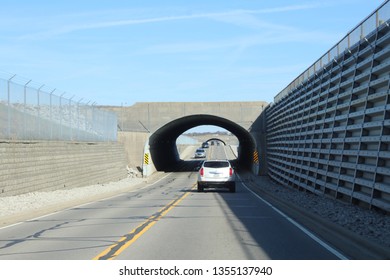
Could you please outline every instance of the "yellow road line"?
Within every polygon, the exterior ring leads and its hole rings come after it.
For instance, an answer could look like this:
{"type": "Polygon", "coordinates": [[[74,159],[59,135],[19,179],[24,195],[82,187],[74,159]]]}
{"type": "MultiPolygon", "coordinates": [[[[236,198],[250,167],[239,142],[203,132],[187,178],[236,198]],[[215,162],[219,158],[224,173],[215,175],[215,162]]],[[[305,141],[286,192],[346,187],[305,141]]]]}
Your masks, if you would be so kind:
{"type": "MultiPolygon", "coordinates": [[[[168,204],[146,220],[145,222],[141,224],[136,228],[122,237],[122,238],[112,245],[93,258],[93,260],[112,260],[120,254],[140,237],[147,231],[158,221],[177,205],[185,198],[189,195],[190,192],[187,192],[182,195],[168,204]]],[[[196,185],[193,185],[193,190],[196,185]]]]}

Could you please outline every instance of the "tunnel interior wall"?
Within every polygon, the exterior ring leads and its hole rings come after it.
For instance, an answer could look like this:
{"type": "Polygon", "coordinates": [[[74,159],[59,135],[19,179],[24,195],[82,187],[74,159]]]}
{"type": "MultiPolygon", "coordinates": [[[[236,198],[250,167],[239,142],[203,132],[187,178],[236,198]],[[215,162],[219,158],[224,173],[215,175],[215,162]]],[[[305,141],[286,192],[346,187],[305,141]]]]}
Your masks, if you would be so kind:
{"type": "Polygon", "coordinates": [[[366,207],[390,211],[390,105],[389,88],[390,66],[390,30],[388,25],[384,25],[340,55],[333,61],[318,71],[276,103],[265,109],[266,127],[266,140],[268,175],[280,184],[308,190],[315,193],[329,196],[366,207]]]}
{"type": "Polygon", "coordinates": [[[266,152],[267,148],[266,127],[266,115],[264,110],[257,118],[253,123],[250,129],[250,133],[255,140],[257,145],[257,161],[254,157],[254,168],[257,164],[257,172],[253,172],[260,176],[264,176],[268,174],[268,168],[266,152]]]}

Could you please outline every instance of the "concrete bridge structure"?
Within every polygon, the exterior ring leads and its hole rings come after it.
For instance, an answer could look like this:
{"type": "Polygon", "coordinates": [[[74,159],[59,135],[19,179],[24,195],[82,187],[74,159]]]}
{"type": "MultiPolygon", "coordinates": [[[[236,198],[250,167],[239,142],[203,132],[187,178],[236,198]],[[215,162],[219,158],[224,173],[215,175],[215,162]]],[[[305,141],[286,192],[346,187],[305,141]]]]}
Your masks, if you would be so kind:
{"type": "MultiPolygon", "coordinates": [[[[269,103],[261,101],[241,102],[222,102],[140,102],[130,106],[100,106],[100,108],[108,109],[116,112],[118,119],[118,127],[120,131],[133,131],[153,133],[164,125],[183,117],[197,115],[213,115],[231,121],[247,130],[249,130],[255,120],[269,103]]],[[[194,123],[193,126],[199,125],[194,123]]]]}
{"type": "MultiPolygon", "coordinates": [[[[229,131],[237,137],[239,144],[237,164],[241,168],[259,170],[259,164],[257,160],[254,167],[254,155],[261,151],[265,152],[265,145],[261,146],[254,135],[251,134],[255,121],[268,104],[262,101],[255,102],[167,102],[137,103],[132,106],[114,107],[102,107],[116,112],[118,119],[118,126],[123,136],[119,139],[126,139],[126,132],[131,132],[131,136],[136,132],[147,134],[147,145],[144,152],[146,154],[150,152],[151,161],[157,171],[170,171],[175,170],[181,161],[178,154],[176,144],[178,137],[186,131],[192,128],[203,125],[214,125],[225,129],[229,131]]],[[[140,159],[140,154],[135,157],[140,159]]]]}

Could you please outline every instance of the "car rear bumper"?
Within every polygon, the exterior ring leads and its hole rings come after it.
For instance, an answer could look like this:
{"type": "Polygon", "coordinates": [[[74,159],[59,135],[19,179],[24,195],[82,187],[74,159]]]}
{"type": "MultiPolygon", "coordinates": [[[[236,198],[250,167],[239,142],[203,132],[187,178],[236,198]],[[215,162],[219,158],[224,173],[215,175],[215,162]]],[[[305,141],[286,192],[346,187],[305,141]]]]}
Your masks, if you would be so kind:
{"type": "Polygon", "coordinates": [[[217,189],[222,188],[226,188],[231,192],[236,192],[236,188],[235,181],[216,182],[212,181],[213,182],[207,181],[198,181],[197,188],[198,192],[204,192],[205,189],[209,188],[213,188],[217,189]]]}
{"type": "Polygon", "coordinates": [[[198,186],[209,187],[228,187],[234,185],[235,185],[235,181],[198,181],[198,186]]]}

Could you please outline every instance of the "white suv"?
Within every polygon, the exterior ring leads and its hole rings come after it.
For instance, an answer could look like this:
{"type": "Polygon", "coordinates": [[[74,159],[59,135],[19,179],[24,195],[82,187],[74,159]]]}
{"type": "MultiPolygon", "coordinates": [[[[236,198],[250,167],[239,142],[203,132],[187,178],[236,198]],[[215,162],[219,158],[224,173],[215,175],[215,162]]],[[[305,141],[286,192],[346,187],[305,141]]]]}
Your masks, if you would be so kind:
{"type": "Polygon", "coordinates": [[[235,192],[235,173],[233,168],[228,160],[207,160],[203,162],[198,174],[198,179],[197,186],[198,192],[203,192],[204,188],[211,187],[227,187],[230,192],[235,192]]]}

